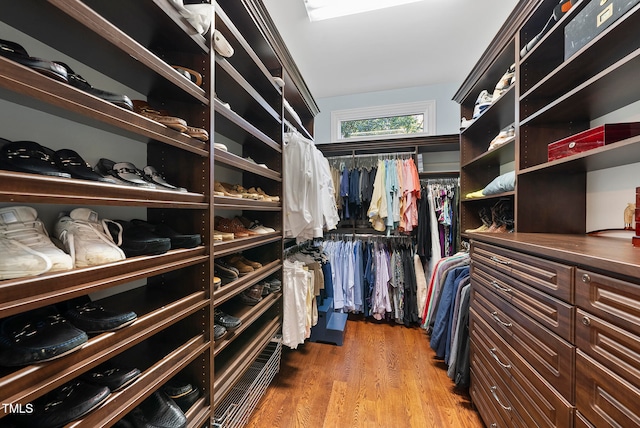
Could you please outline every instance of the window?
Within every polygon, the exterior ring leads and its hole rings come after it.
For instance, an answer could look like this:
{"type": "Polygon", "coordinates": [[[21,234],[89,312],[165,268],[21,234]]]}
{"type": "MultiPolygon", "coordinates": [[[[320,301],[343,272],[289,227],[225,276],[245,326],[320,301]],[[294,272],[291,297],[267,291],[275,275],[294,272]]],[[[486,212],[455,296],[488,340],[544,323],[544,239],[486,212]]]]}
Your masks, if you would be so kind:
{"type": "Polygon", "coordinates": [[[364,108],[335,111],[331,112],[331,122],[332,132],[331,142],[352,141],[363,141],[384,138],[398,138],[410,136],[435,135],[435,100],[431,101],[364,108]]]}

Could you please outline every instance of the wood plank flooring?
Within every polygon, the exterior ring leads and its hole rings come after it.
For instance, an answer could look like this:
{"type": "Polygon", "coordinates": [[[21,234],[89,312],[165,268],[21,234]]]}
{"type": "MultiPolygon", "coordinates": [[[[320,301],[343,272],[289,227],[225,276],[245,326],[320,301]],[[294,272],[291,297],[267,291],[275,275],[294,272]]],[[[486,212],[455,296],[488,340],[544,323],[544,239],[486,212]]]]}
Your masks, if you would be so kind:
{"type": "Polygon", "coordinates": [[[435,359],[424,330],[360,319],[348,321],[343,346],[307,342],[296,350],[283,349],[280,371],[255,409],[247,426],[254,428],[344,428],[358,427],[395,428],[449,428],[480,428],[484,426],[477,412],[473,409],[466,391],[458,391],[447,375],[444,363],[435,359]]]}

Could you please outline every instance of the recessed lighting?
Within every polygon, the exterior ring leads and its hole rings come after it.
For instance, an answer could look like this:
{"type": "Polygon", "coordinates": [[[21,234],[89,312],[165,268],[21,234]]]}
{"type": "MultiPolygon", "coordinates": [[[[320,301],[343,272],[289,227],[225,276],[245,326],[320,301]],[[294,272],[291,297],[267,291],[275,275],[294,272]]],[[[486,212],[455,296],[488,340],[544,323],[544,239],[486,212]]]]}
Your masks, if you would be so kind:
{"type": "Polygon", "coordinates": [[[423,0],[304,0],[305,5],[308,15],[310,21],[317,21],[381,9],[417,2],[423,0]]]}

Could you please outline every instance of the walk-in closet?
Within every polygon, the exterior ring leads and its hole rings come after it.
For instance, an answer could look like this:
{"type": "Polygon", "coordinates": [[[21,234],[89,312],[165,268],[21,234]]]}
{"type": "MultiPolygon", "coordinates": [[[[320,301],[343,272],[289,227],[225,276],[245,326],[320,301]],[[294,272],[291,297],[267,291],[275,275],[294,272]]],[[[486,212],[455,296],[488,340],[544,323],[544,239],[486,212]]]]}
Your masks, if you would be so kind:
{"type": "Polygon", "coordinates": [[[571,428],[640,427],[640,85],[640,5],[638,0],[404,0],[400,1],[320,0],[22,0],[2,5],[0,25],[0,428],[314,428],[318,427],[571,428]]]}

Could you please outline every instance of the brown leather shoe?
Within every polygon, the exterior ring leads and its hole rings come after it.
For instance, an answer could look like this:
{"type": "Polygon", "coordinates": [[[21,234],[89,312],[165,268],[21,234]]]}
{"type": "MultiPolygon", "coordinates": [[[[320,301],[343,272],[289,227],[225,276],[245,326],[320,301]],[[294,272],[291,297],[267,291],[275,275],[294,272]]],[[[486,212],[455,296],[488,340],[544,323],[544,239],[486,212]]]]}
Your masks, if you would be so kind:
{"type": "Polygon", "coordinates": [[[254,269],[258,269],[262,268],[263,265],[259,262],[253,261],[246,258],[242,255],[240,254],[236,257],[239,257],[239,260],[243,263],[250,266],[254,269]]]}
{"type": "Polygon", "coordinates": [[[227,233],[233,233],[235,237],[248,237],[250,234],[242,230],[245,228],[239,228],[234,225],[230,220],[222,217],[215,217],[215,225],[214,229],[217,231],[227,233]]]}
{"type": "Polygon", "coordinates": [[[225,262],[234,267],[239,271],[239,275],[242,276],[255,271],[254,270],[253,267],[249,265],[242,262],[238,256],[230,256],[223,259],[225,262]]]}
{"type": "Polygon", "coordinates": [[[187,126],[187,129],[185,133],[189,135],[190,137],[195,138],[202,141],[208,141],[209,139],[209,135],[207,131],[205,129],[193,127],[191,126],[187,126]]]}
{"type": "Polygon", "coordinates": [[[187,131],[187,124],[185,120],[180,118],[167,115],[160,111],[151,108],[148,103],[142,100],[133,100],[134,112],[135,112],[147,118],[155,121],[168,127],[176,130],[180,132],[184,132],[187,131]]]}
{"type": "Polygon", "coordinates": [[[230,223],[238,230],[239,230],[243,233],[247,233],[249,237],[250,236],[254,236],[260,234],[258,233],[250,230],[244,227],[244,226],[240,220],[236,217],[232,219],[229,219],[230,223]]]}

